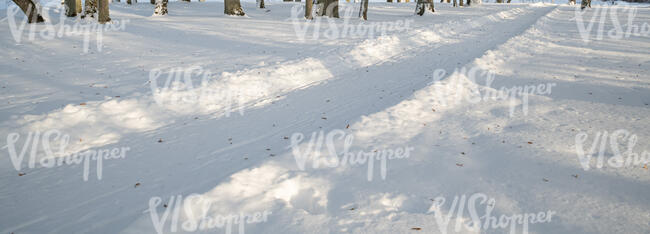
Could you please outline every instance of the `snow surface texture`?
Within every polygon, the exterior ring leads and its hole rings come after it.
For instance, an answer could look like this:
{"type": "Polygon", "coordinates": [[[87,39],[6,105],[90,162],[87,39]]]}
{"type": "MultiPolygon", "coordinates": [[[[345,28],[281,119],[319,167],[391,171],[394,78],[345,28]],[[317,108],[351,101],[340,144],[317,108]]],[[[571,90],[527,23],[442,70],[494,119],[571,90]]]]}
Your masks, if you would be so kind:
{"type": "MultiPolygon", "coordinates": [[[[589,133],[588,147],[595,133],[625,129],[639,136],[634,152],[650,151],[650,68],[650,39],[647,35],[618,39],[606,37],[584,42],[576,24],[574,7],[549,4],[489,4],[460,8],[436,2],[436,13],[413,17],[414,3],[370,3],[368,22],[412,20],[410,30],[366,37],[327,38],[297,37],[294,22],[303,27],[315,23],[288,19],[296,3],[266,2],[267,11],[254,8],[253,3],[243,2],[247,17],[223,17],[223,2],[170,2],[168,17],[151,17],[153,6],[145,2],[129,6],[119,2],[110,5],[113,20],[129,20],[124,31],[104,32],[101,52],[92,41],[89,53],[83,53],[83,35],[16,43],[6,20],[0,22],[0,104],[0,136],[57,129],[72,137],[67,153],[100,148],[130,147],[125,159],[104,161],[102,179],[82,180],[83,165],[15,170],[6,149],[0,150],[0,232],[7,233],[156,233],[149,210],[151,197],[160,197],[166,205],[172,196],[198,194],[209,206],[206,212],[212,216],[270,211],[267,222],[245,224],[247,233],[441,233],[440,225],[430,208],[435,197],[446,197],[445,215],[454,196],[481,193],[496,199],[492,216],[555,211],[551,222],[528,225],[529,233],[650,233],[650,171],[642,165],[583,169],[576,154],[575,138],[580,131],[589,133]],[[313,168],[310,162],[300,171],[290,144],[294,133],[305,134],[300,149],[304,151],[313,132],[331,132],[339,130],[354,136],[352,151],[413,147],[409,158],[389,161],[384,179],[376,166],[371,182],[366,165],[313,168]],[[203,96],[189,106],[169,102],[188,95],[187,87],[175,83],[171,89],[152,90],[151,74],[166,78],[172,68],[193,66],[211,70],[207,83],[195,83],[194,92],[226,95],[203,96]],[[493,92],[502,87],[533,85],[555,83],[551,93],[529,95],[525,112],[522,98],[503,100],[487,98],[477,103],[458,101],[464,94],[493,92]],[[465,74],[452,72],[465,66],[495,73],[492,84],[475,83],[465,74]],[[433,82],[436,69],[448,71],[443,80],[433,82]]],[[[638,7],[636,23],[650,22],[650,8],[638,7]]],[[[204,204],[187,202],[187,207],[198,212],[205,208],[204,204]]],[[[470,219],[452,216],[448,230],[452,234],[457,220],[470,219]]],[[[509,228],[489,229],[480,233],[507,233],[509,228]]],[[[599,7],[595,6],[582,16],[589,20],[599,7]]],[[[225,228],[205,230],[206,234],[228,232],[225,228]]],[[[162,231],[171,233],[170,216],[162,231]]],[[[182,213],[180,222],[194,219],[182,213]]],[[[156,209],[161,216],[166,208],[156,209]]]]}

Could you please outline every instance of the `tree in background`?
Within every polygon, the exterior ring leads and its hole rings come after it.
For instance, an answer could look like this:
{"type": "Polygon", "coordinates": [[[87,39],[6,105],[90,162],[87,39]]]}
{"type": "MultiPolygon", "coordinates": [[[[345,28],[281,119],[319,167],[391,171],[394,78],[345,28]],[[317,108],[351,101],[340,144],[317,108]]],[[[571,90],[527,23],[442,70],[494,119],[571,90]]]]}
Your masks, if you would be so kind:
{"type": "Polygon", "coordinates": [[[261,8],[265,8],[265,5],[264,0],[257,0],[256,3],[257,3],[257,7],[261,8]]]}
{"type": "Polygon", "coordinates": [[[313,2],[314,0],[306,0],[305,7],[305,19],[306,19],[310,20],[314,18],[312,16],[313,2]]]}
{"type": "MultiPolygon", "coordinates": [[[[591,8],[591,0],[582,0],[581,5],[581,10],[583,10],[587,7],[591,8]]],[[[575,2],[574,3],[575,5],[575,2]]]]}
{"type": "Polygon", "coordinates": [[[77,11],[76,0],[64,0],[65,15],[68,17],[74,17],[77,15],[77,11]]]}
{"type": "MultiPolygon", "coordinates": [[[[97,11],[97,0],[85,0],[84,9],[84,13],[82,17],[83,18],[90,16],[89,17],[93,18],[95,17],[94,15],[97,11]]],[[[128,0],[127,3],[131,1],[129,0],[128,0]]]]}
{"type": "Polygon", "coordinates": [[[425,9],[427,9],[431,11],[431,12],[435,12],[433,0],[417,0],[416,3],[416,7],[415,14],[421,16],[425,13],[425,9]]]}
{"type": "Polygon", "coordinates": [[[97,0],[98,4],[99,13],[98,16],[98,23],[103,24],[111,21],[111,19],[109,15],[109,0],[97,0]]]}
{"type": "Polygon", "coordinates": [[[28,19],[28,23],[36,23],[45,22],[44,18],[39,14],[35,4],[32,0],[13,0],[14,3],[24,12],[28,19]]]}
{"type": "Polygon", "coordinates": [[[363,19],[363,20],[367,20],[368,1],[369,0],[362,0],[361,3],[359,15],[359,17],[363,19]]]}
{"type": "Polygon", "coordinates": [[[168,14],[167,3],[168,5],[168,0],[156,0],[156,6],[154,11],[154,15],[163,16],[161,15],[166,15],[168,14]]]}
{"type": "Polygon", "coordinates": [[[424,0],[417,0],[416,5],[415,14],[422,16],[424,14],[425,10],[425,4],[424,0]]]}
{"type": "Polygon", "coordinates": [[[327,16],[337,18],[339,18],[338,5],[338,0],[318,0],[319,6],[318,16],[327,16]]]}
{"type": "Polygon", "coordinates": [[[224,0],[224,13],[227,15],[232,15],[241,16],[245,15],[245,14],[241,6],[241,4],[239,0],[224,0]]]}

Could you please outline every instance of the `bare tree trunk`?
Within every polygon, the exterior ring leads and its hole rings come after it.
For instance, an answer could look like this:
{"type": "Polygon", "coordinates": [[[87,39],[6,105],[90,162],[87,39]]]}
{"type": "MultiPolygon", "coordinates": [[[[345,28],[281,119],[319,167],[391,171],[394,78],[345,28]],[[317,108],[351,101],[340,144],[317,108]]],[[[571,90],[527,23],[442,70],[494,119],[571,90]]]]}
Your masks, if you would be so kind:
{"type": "Polygon", "coordinates": [[[359,17],[363,19],[363,20],[367,20],[368,1],[369,0],[362,0],[361,3],[359,15],[359,17]]]}
{"type": "MultiPolygon", "coordinates": [[[[457,0],[453,0],[453,7],[457,7],[457,0]]],[[[496,0],[498,1],[500,0],[496,0]]]]}
{"type": "Polygon", "coordinates": [[[168,14],[168,7],[167,9],[168,0],[156,0],[156,6],[154,11],[154,15],[162,16],[168,14]]]}
{"type": "Polygon", "coordinates": [[[325,0],[315,0],[316,2],[316,16],[324,16],[325,14],[324,10],[325,0]]]}
{"type": "Polygon", "coordinates": [[[312,15],[313,1],[314,0],[306,0],[305,9],[305,19],[309,19],[309,20],[313,19],[312,15]]]}
{"type": "MultiPolygon", "coordinates": [[[[467,0],[466,3],[467,6],[470,6],[471,4],[471,0],[467,0]]],[[[511,0],[507,0],[509,1],[511,0]]]]}
{"type": "Polygon", "coordinates": [[[435,12],[434,5],[434,0],[428,0],[429,2],[429,9],[431,12],[435,12]]]}
{"type": "Polygon", "coordinates": [[[190,0],[180,0],[186,2],[190,2],[190,0]]]}
{"type": "Polygon", "coordinates": [[[392,3],[394,1],[390,0],[387,0],[388,3],[392,3]]]}
{"type": "Polygon", "coordinates": [[[338,5],[338,0],[322,0],[320,1],[324,2],[323,8],[323,12],[321,12],[320,16],[326,15],[330,17],[339,18],[338,5]]]}
{"type": "Polygon", "coordinates": [[[459,6],[462,6],[460,7],[464,6],[464,0],[459,0],[459,6]]]}
{"type": "Polygon", "coordinates": [[[77,11],[76,0],[64,0],[65,6],[64,4],[65,10],[65,15],[68,17],[74,17],[77,15],[77,11]]]}
{"type": "Polygon", "coordinates": [[[582,0],[581,3],[581,10],[583,10],[587,7],[591,8],[590,4],[591,2],[591,0],[582,0]]]}
{"type": "Polygon", "coordinates": [[[422,16],[423,15],[425,11],[425,7],[424,0],[417,0],[416,5],[415,14],[422,16]]]}
{"type": "Polygon", "coordinates": [[[257,0],[256,2],[258,7],[261,8],[265,8],[265,5],[264,0],[257,0]]]}
{"type": "Polygon", "coordinates": [[[101,24],[112,21],[109,15],[109,0],[97,0],[98,4],[99,11],[98,18],[98,22],[101,24]]]}
{"type": "MultiPolygon", "coordinates": [[[[97,11],[97,0],[85,0],[85,4],[84,15],[81,17],[84,18],[88,16],[94,18],[94,15],[97,11]]],[[[127,0],[127,3],[130,4],[130,1],[132,0],[127,0]]]]}
{"type": "Polygon", "coordinates": [[[158,6],[157,5],[157,4],[156,0],[150,0],[150,4],[158,6]]]}
{"type": "Polygon", "coordinates": [[[39,14],[37,8],[36,10],[36,6],[32,0],[13,0],[14,3],[24,12],[28,19],[28,23],[36,23],[45,22],[44,18],[39,14]]]}
{"type": "Polygon", "coordinates": [[[75,10],[77,14],[79,14],[83,12],[82,5],[82,1],[80,0],[75,0],[75,5],[76,9],[75,10]]]}
{"type": "Polygon", "coordinates": [[[225,4],[224,10],[224,14],[228,15],[232,15],[241,16],[245,15],[245,14],[242,8],[239,0],[224,0],[224,6],[225,4]]]}

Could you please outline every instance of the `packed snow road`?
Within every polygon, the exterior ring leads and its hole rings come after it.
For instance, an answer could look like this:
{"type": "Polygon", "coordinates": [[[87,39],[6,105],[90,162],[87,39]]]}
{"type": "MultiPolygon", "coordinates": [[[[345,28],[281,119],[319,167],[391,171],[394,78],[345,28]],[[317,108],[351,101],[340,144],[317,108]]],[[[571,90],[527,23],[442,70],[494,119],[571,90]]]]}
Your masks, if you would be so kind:
{"type": "Polygon", "coordinates": [[[462,8],[436,3],[436,13],[412,17],[413,4],[371,3],[368,22],[392,22],[393,28],[382,35],[359,34],[327,38],[347,24],[361,29],[359,20],[308,22],[291,18],[293,3],[267,2],[268,11],[253,9],[253,4],[243,3],[249,18],[221,17],[222,4],[171,2],[169,17],[151,17],[151,5],[111,5],[112,18],[126,22],[124,29],[104,33],[100,52],[91,40],[89,52],[84,54],[84,35],[31,41],[16,42],[9,21],[0,22],[2,81],[0,134],[8,137],[0,158],[0,231],[11,233],[170,233],[211,232],[288,233],[445,233],[528,233],[647,233],[650,229],[650,175],[646,164],[639,160],[598,164],[599,152],[609,158],[624,152],[645,156],[650,149],[649,88],[650,37],[643,34],[643,23],[650,23],[650,8],[635,7],[633,24],[626,18],[631,9],[615,9],[621,22],[639,26],[639,33],[618,36],[615,20],[599,21],[604,12],[611,17],[612,8],[596,6],[585,13],[576,12],[574,7],[545,4],[486,4],[462,8]],[[108,155],[104,160],[70,157],[55,161],[41,161],[42,144],[31,139],[62,139],[69,135],[67,153],[93,152],[108,155]],[[166,83],[169,77],[179,78],[181,85],[166,83]]]}

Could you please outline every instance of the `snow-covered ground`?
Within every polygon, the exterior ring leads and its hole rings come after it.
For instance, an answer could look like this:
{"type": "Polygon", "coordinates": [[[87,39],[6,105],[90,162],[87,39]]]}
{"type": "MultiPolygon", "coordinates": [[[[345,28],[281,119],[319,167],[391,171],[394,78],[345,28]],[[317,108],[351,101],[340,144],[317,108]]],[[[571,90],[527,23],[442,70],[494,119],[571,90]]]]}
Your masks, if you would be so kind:
{"type": "MultiPolygon", "coordinates": [[[[358,4],[341,2],[341,19],[318,18],[310,22],[300,18],[299,3],[266,2],[266,9],[255,9],[255,2],[242,2],[247,17],[223,16],[223,2],[169,2],[169,16],[152,16],[153,6],[145,1],[132,5],[115,2],[110,5],[113,24],[107,31],[47,37],[47,24],[35,25],[33,40],[28,25],[21,34],[13,24],[11,7],[0,12],[0,147],[0,233],[12,233],[457,233],[650,233],[650,171],[644,158],[650,158],[650,34],[650,8],[643,5],[621,8],[597,5],[581,14],[573,5],[542,3],[483,4],[460,8],[435,1],[436,13],[414,16],[414,3],[371,2],[366,23],[357,19],[358,4]],[[637,161],[613,162],[632,153],[640,155],[637,161]],[[100,153],[107,157],[75,156],[85,153],[100,153]],[[373,34],[359,24],[376,26],[373,34]],[[598,166],[599,153],[606,161],[598,166]]],[[[85,20],[61,19],[52,7],[46,20],[55,26],[96,25],[85,20]]]]}

